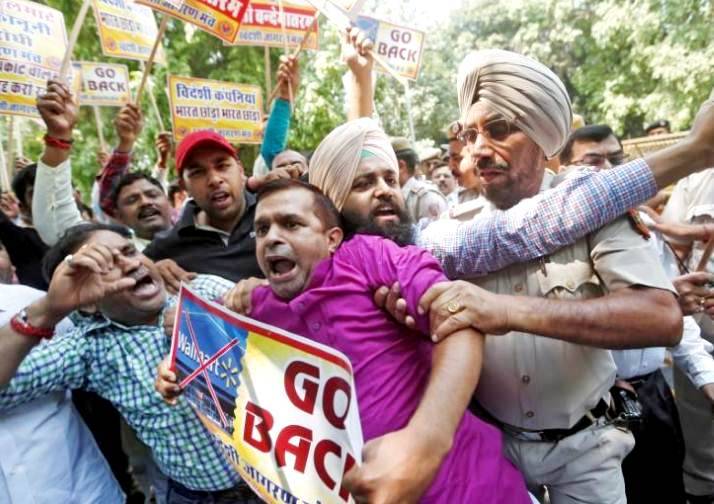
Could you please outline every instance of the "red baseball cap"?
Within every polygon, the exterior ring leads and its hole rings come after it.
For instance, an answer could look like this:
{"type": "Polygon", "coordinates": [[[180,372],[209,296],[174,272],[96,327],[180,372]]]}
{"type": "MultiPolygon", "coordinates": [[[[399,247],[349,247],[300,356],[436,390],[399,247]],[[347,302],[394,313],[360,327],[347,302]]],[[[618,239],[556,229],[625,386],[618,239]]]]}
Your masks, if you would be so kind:
{"type": "Polygon", "coordinates": [[[237,158],[237,153],[233,146],[228,141],[225,137],[211,130],[199,130],[191,133],[185,137],[179,144],[176,150],[176,168],[178,176],[181,177],[185,162],[193,151],[200,147],[213,147],[227,152],[237,158]]]}

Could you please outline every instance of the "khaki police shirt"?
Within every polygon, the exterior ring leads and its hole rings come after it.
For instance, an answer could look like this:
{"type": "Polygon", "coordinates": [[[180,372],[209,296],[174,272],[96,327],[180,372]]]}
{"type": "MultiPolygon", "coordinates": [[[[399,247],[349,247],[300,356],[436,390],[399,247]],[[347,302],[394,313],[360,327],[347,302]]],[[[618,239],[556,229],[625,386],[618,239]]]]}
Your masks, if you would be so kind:
{"type": "Polygon", "coordinates": [[[448,205],[446,199],[436,186],[428,181],[419,181],[415,177],[411,177],[402,188],[402,192],[405,200],[405,206],[414,223],[419,223],[420,220],[425,219],[433,220],[439,218],[440,215],[448,209],[448,205]]]}
{"type": "MultiPolygon", "coordinates": [[[[482,373],[475,397],[484,408],[499,421],[524,429],[534,430],[570,428],[602,399],[607,397],[616,375],[616,367],[609,351],[570,343],[526,333],[511,332],[505,335],[493,335],[486,338],[482,373]]],[[[473,283],[495,293],[571,300],[600,297],[611,291],[636,285],[675,291],[647,241],[634,230],[626,217],[622,217],[574,244],[538,261],[514,265],[491,275],[473,279],[473,283]]],[[[557,185],[565,177],[546,172],[541,191],[557,185]]],[[[490,204],[483,212],[496,211],[490,204]]]]}

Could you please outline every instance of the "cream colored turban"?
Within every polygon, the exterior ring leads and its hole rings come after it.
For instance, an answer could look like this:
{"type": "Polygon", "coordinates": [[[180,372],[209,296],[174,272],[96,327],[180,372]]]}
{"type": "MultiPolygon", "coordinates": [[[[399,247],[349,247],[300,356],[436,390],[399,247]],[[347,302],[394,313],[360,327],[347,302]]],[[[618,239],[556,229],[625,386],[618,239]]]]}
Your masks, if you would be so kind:
{"type": "Polygon", "coordinates": [[[491,49],[471,52],[460,65],[457,80],[457,90],[462,124],[471,105],[477,102],[486,102],[496,111],[515,124],[542,148],[548,158],[553,158],[559,153],[568,138],[572,121],[572,111],[569,96],[561,80],[548,68],[531,58],[509,51],[491,49]]]}
{"type": "Polygon", "coordinates": [[[333,202],[339,211],[341,210],[350,192],[361,160],[370,157],[377,157],[385,163],[398,171],[398,163],[389,138],[373,120],[366,118],[361,118],[347,123],[333,130],[319,145],[315,151],[310,162],[309,172],[309,182],[322,190],[333,202]]]}

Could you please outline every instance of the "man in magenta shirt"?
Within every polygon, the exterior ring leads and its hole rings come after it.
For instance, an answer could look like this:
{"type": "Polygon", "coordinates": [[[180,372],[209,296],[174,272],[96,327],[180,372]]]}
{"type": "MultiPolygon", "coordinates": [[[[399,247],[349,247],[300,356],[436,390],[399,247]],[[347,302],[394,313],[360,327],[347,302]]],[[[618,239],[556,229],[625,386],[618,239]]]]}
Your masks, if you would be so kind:
{"type": "Polygon", "coordinates": [[[428,315],[418,316],[416,331],[400,325],[373,303],[374,289],[398,281],[411,310],[415,313],[418,300],[431,285],[447,280],[435,258],[417,247],[401,247],[389,240],[377,236],[356,235],[343,242],[338,213],[333,204],[315,188],[295,181],[276,181],[259,193],[255,224],[258,262],[270,285],[253,291],[252,317],[336,348],[352,361],[365,444],[363,465],[348,475],[344,483],[358,501],[386,498],[391,501],[453,502],[518,504],[530,502],[522,477],[502,455],[500,431],[464,411],[479,378],[483,336],[475,331],[463,331],[434,346],[431,341],[428,315]],[[401,470],[402,466],[420,472],[421,484],[400,496],[380,494],[385,488],[370,486],[367,474],[401,470]],[[402,457],[420,457],[421,462],[407,461],[402,457]]]}

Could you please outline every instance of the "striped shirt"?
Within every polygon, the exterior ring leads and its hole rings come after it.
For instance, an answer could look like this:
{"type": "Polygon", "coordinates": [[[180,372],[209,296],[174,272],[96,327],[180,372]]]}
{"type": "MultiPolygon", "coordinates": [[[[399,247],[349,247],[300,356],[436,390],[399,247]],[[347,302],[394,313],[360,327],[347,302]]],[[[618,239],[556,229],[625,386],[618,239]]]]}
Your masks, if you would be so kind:
{"type": "Polygon", "coordinates": [[[473,277],[497,271],[511,264],[537,259],[573,243],[579,238],[598,229],[656,194],[657,188],[652,172],[643,159],[638,159],[613,169],[596,172],[589,169],[577,170],[557,187],[527,199],[506,211],[497,211],[477,215],[472,221],[437,220],[416,235],[416,244],[427,250],[438,259],[446,275],[450,278],[473,277]]]}

